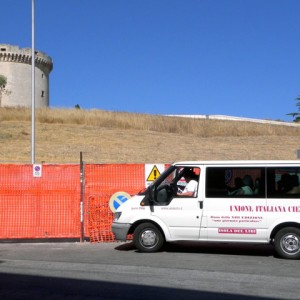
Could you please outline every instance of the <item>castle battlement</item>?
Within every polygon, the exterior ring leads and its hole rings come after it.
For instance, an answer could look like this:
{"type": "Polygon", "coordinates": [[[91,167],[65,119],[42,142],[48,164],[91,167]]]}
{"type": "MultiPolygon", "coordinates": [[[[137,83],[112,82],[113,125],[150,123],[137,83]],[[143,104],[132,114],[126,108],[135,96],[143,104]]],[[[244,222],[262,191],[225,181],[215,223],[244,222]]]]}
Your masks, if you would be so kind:
{"type": "MultiPolygon", "coordinates": [[[[31,64],[32,59],[32,55],[31,48],[21,48],[17,46],[15,46],[4,44],[0,44],[0,61],[5,62],[13,62],[31,64]]],[[[52,59],[44,53],[39,51],[35,51],[35,62],[37,67],[42,67],[47,68],[49,73],[53,68],[53,66],[52,59]]]]}

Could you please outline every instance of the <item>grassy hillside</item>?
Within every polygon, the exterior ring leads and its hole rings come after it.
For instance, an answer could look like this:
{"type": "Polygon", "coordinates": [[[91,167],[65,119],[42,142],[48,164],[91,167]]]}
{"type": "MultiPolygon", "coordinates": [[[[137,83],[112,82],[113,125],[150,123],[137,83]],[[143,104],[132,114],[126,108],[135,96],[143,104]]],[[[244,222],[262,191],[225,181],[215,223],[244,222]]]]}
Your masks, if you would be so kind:
{"type": "MultiPolygon", "coordinates": [[[[275,125],[259,124],[248,122],[226,121],[199,119],[191,119],[175,117],[94,110],[62,109],[49,109],[37,109],[36,114],[36,162],[57,163],[77,163],[79,159],[79,154],[82,150],[84,159],[88,163],[166,163],[178,160],[267,159],[296,159],[296,150],[300,148],[300,127],[292,127],[275,125]]],[[[20,108],[16,109],[0,108],[0,163],[31,163],[31,110],[20,108]]]]}

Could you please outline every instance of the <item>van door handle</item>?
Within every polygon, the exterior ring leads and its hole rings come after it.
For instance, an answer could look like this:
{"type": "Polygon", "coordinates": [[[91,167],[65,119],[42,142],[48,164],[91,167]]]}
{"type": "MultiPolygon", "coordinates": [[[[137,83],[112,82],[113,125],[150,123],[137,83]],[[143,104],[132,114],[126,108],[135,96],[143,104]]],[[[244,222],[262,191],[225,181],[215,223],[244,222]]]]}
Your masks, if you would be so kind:
{"type": "Polygon", "coordinates": [[[200,209],[203,209],[203,201],[198,201],[199,203],[200,209]]]}

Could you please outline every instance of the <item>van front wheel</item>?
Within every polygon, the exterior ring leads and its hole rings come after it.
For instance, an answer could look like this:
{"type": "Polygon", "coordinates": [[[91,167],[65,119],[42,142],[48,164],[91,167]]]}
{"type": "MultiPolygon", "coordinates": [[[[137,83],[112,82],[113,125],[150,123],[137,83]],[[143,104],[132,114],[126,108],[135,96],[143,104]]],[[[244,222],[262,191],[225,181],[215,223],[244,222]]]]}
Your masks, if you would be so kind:
{"type": "Polygon", "coordinates": [[[156,226],[151,223],[143,223],[139,225],[138,225],[134,232],[133,237],[133,242],[136,248],[142,252],[155,252],[161,249],[164,243],[164,237],[160,230],[156,226]]]}
{"type": "Polygon", "coordinates": [[[292,227],[287,227],[282,229],[276,234],[274,243],[276,252],[280,257],[290,259],[299,259],[300,257],[300,229],[292,227]]]}

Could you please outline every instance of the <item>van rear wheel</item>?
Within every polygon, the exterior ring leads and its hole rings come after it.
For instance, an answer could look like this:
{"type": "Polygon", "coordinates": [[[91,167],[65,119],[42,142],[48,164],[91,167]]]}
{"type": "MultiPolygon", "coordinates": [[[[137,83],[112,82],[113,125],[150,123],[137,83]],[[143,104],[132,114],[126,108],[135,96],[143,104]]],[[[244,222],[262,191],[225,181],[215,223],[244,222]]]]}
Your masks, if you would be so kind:
{"type": "Polygon", "coordinates": [[[280,257],[290,259],[299,259],[300,257],[300,229],[292,227],[287,227],[282,229],[276,234],[274,243],[276,252],[280,257]]]}
{"type": "Polygon", "coordinates": [[[134,232],[133,237],[133,242],[136,248],[142,252],[155,252],[161,249],[165,241],[163,235],[158,227],[151,223],[143,223],[139,225],[138,225],[134,232]]]}

